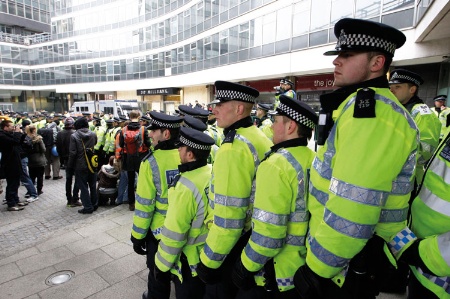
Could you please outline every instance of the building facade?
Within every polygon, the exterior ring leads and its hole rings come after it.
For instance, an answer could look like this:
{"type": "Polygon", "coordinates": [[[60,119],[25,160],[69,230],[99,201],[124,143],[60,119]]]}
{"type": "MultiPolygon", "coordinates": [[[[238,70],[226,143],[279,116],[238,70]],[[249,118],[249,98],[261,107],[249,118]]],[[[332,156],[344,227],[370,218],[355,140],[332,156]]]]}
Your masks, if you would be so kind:
{"type": "Polygon", "coordinates": [[[385,0],[379,1],[357,0],[117,0],[51,0],[1,0],[0,29],[5,37],[0,39],[0,103],[12,103],[16,111],[29,111],[42,109],[58,111],[68,110],[74,100],[137,99],[148,104],[149,109],[173,111],[179,103],[209,102],[214,95],[213,84],[215,80],[227,80],[246,83],[261,90],[260,101],[272,102],[274,93],[273,87],[281,77],[289,76],[295,83],[299,98],[317,107],[318,95],[332,89],[333,58],[322,56],[323,52],[334,47],[336,40],[333,31],[334,24],[343,17],[363,18],[382,22],[402,30],[408,38],[406,44],[395,53],[393,67],[405,67],[423,74],[426,80],[419,95],[429,102],[437,94],[449,94],[450,16],[450,2],[441,0],[385,0]],[[8,25],[3,16],[25,22],[32,21],[40,26],[8,25]],[[177,90],[173,95],[157,90],[177,90]],[[40,4],[35,17],[36,2],[40,4]],[[21,27],[23,32],[13,31],[21,27]],[[148,90],[145,94],[137,90],[148,90]]]}

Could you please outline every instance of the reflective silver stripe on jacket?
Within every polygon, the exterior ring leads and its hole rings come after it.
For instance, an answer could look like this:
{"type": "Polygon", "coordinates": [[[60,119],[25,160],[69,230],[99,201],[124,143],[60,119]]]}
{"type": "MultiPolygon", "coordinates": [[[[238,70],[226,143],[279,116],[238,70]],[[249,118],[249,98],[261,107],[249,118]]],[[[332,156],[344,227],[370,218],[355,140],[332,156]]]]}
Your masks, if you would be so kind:
{"type": "Polygon", "coordinates": [[[260,246],[272,249],[282,248],[284,242],[284,238],[280,238],[278,239],[265,236],[256,232],[257,231],[252,231],[251,236],[251,240],[256,244],[260,246]]]}
{"type": "Polygon", "coordinates": [[[438,247],[441,255],[448,265],[450,265],[450,232],[448,232],[443,234],[442,234],[437,237],[438,243],[438,247]]]}
{"type": "Polygon", "coordinates": [[[432,163],[429,169],[428,168],[428,172],[432,171],[435,174],[443,179],[446,184],[450,184],[450,170],[447,166],[445,162],[438,158],[437,158],[432,161],[432,163]]]}
{"type": "Polygon", "coordinates": [[[249,199],[251,204],[252,202],[253,204],[254,200],[255,193],[256,187],[255,183],[256,173],[260,162],[257,150],[256,149],[252,143],[246,138],[239,134],[235,134],[235,139],[239,140],[245,143],[248,147],[253,157],[254,163],[254,175],[252,183],[252,188],[249,199]]]}
{"type": "Polygon", "coordinates": [[[408,209],[408,207],[407,207],[403,209],[391,209],[393,210],[386,209],[382,209],[381,212],[379,220],[380,223],[399,222],[401,222],[406,221],[407,217],[408,209]]]}
{"type": "Polygon", "coordinates": [[[332,267],[343,267],[351,260],[343,257],[340,257],[334,254],[323,247],[322,246],[315,238],[310,238],[310,246],[311,250],[317,258],[327,265],[331,266],[332,267]]]}
{"type": "Polygon", "coordinates": [[[417,269],[418,273],[425,277],[426,278],[431,282],[439,287],[444,289],[447,294],[450,294],[450,277],[440,277],[434,276],[425,272],[419,267],[415,268],[417,269]]]}
{"type": "Polygon", "coordinates": [[[217,216],[219,215],[214,215],[214,224],[220,227],[227,229],[243,229],[244,227],[245,222],[245,218],[241,219],[227,219],[217,216]]]}
{"type": "Polygon", "coordinates": [[[324,219],[325,223],[335,230],[342,234],[349,236],[353,238],[364,239],[369,239],[373,234],[376,225],[367,225],[353,222],[339,216],[333,213],[325,207],[324,215],[324,219]]]}
{"type": "Polygon", "coordinates": [[[287,224],[289,215],[277,214],[266,211],[256,208],[254,208],[253,214],[252,218],[262,222],[276,225],[281,226],[286,226],[287,224]]]}
{"type": "Polygon", "coordinates": [[[422,186],[419,196],[426,206],[440,214],[450,217],[450,202],[446,201],[447,200],[442,199],[436,195],[430,190],[425,186],[422,186]]]}
{"type": "Polygon", "coordinates": [[[244,251],[246,255],[249,259],[255,263],[264,265],[270,258],[270,257],[265,256],[257,252],[251,247],[250,243],[247,243],[246,248],[245,246],[244,251]]]}
{"type": "Polygon", "coordinates": [[[161,199],[160,197],[162,193],[161,180],[160,174],[159,167],[154,156],[152,155],[147,159],[150,164],[150,165],[152,172],[153,178],[153,182],[155,186],[156,191],[155,194],[155,200],[163,204],[167,204],[167,198],[163,198],[161,199]]]}
{"type": "Polygon", "coordinates": [[[203,248],[205,254],[210,260],[217,261],[223,261],[227,255],[225,254],[214,253],[210,247],[209,247],[207,243],[205,243],[204,250],[203,248]]]}
{"type": "Polygon", "coordinates": [[[220,194],[215,194],[214,197],[214,205],[219,204],[219,205],[237,207],[248,207],[250,198],[249,197],[243,198],[242,198],[227,196],[220,194]]]}
{"type": "Polygon", "coordinates": [[[392,253],[396,256],[406,244],[412,242],[417,239],[417,238],[413,232],[407,227],[406,227],[401,231],[388,243],[388,247],[390,248],[392,253]]]}
{"type": "Polygon", "coordinates": [[[388,197],[389,193],[381,191],[369,189],[353,185],[337,179],[335,178],[331,178],[329,190],[338,196],[348,199],[352,201],[374,206],[384,206],[388,197]]]}
{"type": "Polygon", "coordinates": [[[320,203],[325,206],[327,201],[328,201],[329,196],[328,193],[321,191],[314,187],[312,182],[310,182],[310,194],[314,196],[317,200],[320,203]]]}
{"type": "Polygon", "coordinates": [[[413,150],[409,155],[407,160],[403,166],[401,171],[395,180],[393,181],[391,193],[397,195],[405,195],[409,193],[413,190],[414,186],[413,179],[414,174],[416,165],[416,157],[417,151],[413,150]]]}

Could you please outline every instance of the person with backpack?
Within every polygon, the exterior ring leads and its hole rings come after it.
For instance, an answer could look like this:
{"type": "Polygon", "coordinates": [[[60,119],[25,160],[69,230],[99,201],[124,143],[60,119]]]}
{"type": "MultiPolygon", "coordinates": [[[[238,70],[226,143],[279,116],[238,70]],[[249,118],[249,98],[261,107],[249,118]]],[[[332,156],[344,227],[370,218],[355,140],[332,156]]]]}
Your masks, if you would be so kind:
{"type": "MultiPolygon", "coordinates": [[[[22,169],[20,177],[20,180],[27,190],[27,192],[24,197],[27,198],[27,202],[33,202],[38,200],[38,193],[32,181],[28,172],[28,164],[29,160],[28,157],[33,151],[33,144],[31,138],[26,135],[22,143],[22,150],[20,154],[21,160],[22,169]]],[[[21,123],[22,128],[22,132],[25,133],[27,127],[32,123],[25,118],[21,123]]]]}
{"type": "MultiPolygon", "coordinates": [[[[67,117],[64,122],[64,129],[57,133],[56,146],[61,163],[62,162],[66,167],[69,156],[69,151],[70,141],[71,135],[75,133],[74,126],[74,119],[71,117],[67,117]]],[[[65,171],[66,177],[65,187],[67,202],[67,207],[74,207],[82,205],[79,200],[79,190],[78,185],[74,183],[72,188],[73,179],[74,175],[73,169],[65,167],[65,171]]]]}
{"type": "Polygon", "coordinates": [[[96,190],[97,172],[97,167],[96,163],[92,163],[96,158],[92,156],[94,147],[97,142],[97,137],[95,133],[89,130],[89,125],[86,118],[80,118],[74,123],[74,127],[77,131],[70,136],[69,156],[66,168],[69,171],[74,171],[75,175],[75,182],[80,190],[80,196],[83,208],[77,211],[82,214],[90,214],[97,209],[97,194],[96,190]]]}
{"type": "Polygon", "coordinates": [[[150,140],[147,131],[139,122],[140,112],[136,110],[132,110],[129,114],[130,119],[130,123],[122,129],[119,138],[119,143],[122,150],[121,158],[122,162],[122,170],[127,171],[128,181],[128,198],[130,211],[134,211],[135,207],[135,182],[136,172],[139,173],[140,162],[148,153],[150,146],[150,140]]]}
{"type": "Polygon", "coordinates": [[[45,155],[46,149],[43,140],[42,136],[37,134],[37,128],[34,124],[26,127],[25,131],[27,135],[32,141],[32,151],[28,157],[28,161],[29,175],[34,186],[36,182],[37,194],[39,195],[43,193],[43,187],[44,171],[46,163],[46,159],[45,155]]]}

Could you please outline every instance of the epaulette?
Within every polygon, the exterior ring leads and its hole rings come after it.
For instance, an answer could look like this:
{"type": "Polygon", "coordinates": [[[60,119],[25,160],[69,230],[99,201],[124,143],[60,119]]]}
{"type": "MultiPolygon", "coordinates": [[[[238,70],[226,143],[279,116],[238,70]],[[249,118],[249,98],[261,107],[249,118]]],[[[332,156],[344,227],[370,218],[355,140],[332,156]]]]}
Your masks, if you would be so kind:
{"type": "Polygon", "coordinates": [[[141,161],[142,162],[146,161],[151,156],[153,155],[153,152],[150,148],[148,154],[147,153],[141,161]]]}
{"type": "Polygon", "coordinates": [[[231,130],[225,137],[225,138],[222,143],[233,143],[236,133],[236,130],[231,130]]]}
{"type": "Polygon", "coordinates": [[[375,112],[376,101],[374,97],[375,97],[375,92],[373,89],[367,88],[363,88],[359,90],[358,90],[355,101],[353,118],[374,118],[376,117],[375,112]]]}

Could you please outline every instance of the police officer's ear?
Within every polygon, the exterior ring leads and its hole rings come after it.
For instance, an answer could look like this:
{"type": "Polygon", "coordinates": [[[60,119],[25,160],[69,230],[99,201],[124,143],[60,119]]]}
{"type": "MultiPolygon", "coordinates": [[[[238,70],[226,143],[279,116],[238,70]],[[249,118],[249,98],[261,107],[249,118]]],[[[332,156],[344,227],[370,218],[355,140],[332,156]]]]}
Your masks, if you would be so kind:
{"type": "Polygon", "coordinates": [[[416,85],[412,85],[410,86],[409,87],[409,91],[411,94],[415,94],[418,88],[416,85]]]}
{"type": "Polygon", "coordinates": [[[386,57],[380,53],[370,53],[368,54],[370,71],[373,72],[378,72],[383,71],[385,63],[386,63],[386,57]]]}
{"type": "Polygon", "coordinates": [[[297,132],[298,128],[298,124],[296,122],[289,118],[286,119],[288,119],[288,123],[287,132],[289,135],[295,133],[293,132],[297,132]]]}

